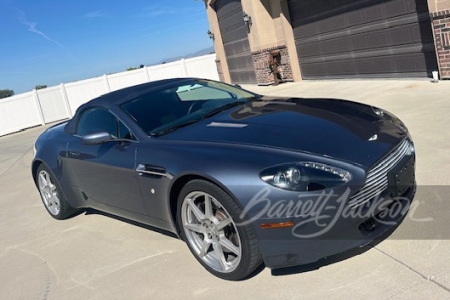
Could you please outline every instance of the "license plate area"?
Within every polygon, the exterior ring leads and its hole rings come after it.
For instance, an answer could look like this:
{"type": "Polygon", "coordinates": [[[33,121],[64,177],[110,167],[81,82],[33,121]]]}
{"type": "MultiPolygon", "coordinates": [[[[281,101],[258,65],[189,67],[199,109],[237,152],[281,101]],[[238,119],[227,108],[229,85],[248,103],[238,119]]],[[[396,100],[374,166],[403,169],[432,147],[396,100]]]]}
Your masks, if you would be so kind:
{"type": "Polygon", "coordinates": [[[389,178],[389,190],[393,193],[395,197],[402,196],[409,188],[413,186],[415,181],[414,166],[415,162],[414,157],[410,157],[407,161],[403,160],[398,167],[394,168],[390,173],[389,178]]]}

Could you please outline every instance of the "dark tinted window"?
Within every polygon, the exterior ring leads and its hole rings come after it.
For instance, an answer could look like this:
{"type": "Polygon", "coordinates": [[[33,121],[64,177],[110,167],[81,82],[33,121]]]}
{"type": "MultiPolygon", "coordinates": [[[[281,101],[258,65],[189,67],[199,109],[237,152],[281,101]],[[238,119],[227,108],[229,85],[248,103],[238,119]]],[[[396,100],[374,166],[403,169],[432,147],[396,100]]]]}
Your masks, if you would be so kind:
{"type": "Polygon", "coordinates": [[[130,131],[123,123],[119,121],[119,138],[122,139],[135,140],[134,136],[133,135],[130,131]]]}
{"type": "Polygon", "coordinates": [[[123,105],[122,106],[136,121],[147,133],[154,129],[176,120],[187,114],[189,108],[192,103],[184,102],[180,101],[175,92],[169,89],[168,90],[158,91],[146,94],[123,105]]]}
{"type": "Polygon", "coordinates": [[[255,99],[256,95],[231,86],[216,82],[204,80],[192,80],[179,83],[175,83],[170,86],[165,85],[164,88],[150,92],[123,104],[121,106],[136,122],[143,130],[151,135],[157,135],[161,132],[165,132],[171,128],[175,128],[198,121],[211,115],[214,111],[232,104],[236,104],[249,101],[255,99]]]}
{"type": "Polygon", "coordinates": [[[112,114],[106,110],[98,108],[93,108],[95,109],[90,109],[83,112],[78,122],[77,134],[81,136],[92,133],[101,132],[107,132],[116,138],[118,136],[117,129],[117,118],[112,114]]]}

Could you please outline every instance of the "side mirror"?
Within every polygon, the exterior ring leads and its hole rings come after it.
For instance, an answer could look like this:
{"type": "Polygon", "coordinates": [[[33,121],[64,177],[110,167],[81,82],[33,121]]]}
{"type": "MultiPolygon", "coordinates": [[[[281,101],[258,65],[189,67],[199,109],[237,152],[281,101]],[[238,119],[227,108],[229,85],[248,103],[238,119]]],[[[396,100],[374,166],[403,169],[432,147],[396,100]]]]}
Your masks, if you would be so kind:
{"type": "Polygon", "coordinates": [[[242,89],[241,85],[237,84],[234,84],[234,87],[241,89],[242,89]]]}
{"type": "Polygon", "coordinates": [[[82,143],[85,145],[96,145],[108,142],[112,140],[113,139],[111,135],[109,133],[105,132],[97,132],[99,133],[94,133],[88,134],[82,137],[82,143]]]}

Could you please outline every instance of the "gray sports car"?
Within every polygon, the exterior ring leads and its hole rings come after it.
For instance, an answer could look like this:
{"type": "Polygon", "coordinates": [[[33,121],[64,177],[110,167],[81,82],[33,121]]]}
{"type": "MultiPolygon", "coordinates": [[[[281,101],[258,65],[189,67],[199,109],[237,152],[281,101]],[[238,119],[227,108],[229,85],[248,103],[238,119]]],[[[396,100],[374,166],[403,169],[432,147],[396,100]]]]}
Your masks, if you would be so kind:
{"type": "Polygon", "coordinates": [[[415,193],[415,154],[412,141],[404,124],[393,115],[378,108],[349,101],[330,99],[277,98],[258,95],[231,85],[202,79],[184,78],[159,81],[131,87],[101,96],[81,106],[72,119],[47,129],[36,141],[32,173],[46,210],[56,219],[68,218],[84,208],[90,208],[156,227],[174,233],[186,242],[193,255],[208,271],[221,278],[235,280],[246,278],[263,263],[272,269],[309,263],[368,243],[402,220],[415,193]]]}

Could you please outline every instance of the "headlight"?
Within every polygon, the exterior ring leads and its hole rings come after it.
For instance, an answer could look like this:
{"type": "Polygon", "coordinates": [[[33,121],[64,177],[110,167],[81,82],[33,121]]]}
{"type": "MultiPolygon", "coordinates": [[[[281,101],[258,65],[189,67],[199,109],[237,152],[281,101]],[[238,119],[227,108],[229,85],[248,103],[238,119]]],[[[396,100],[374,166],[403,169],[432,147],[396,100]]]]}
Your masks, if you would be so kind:
{"type": "Polygon", "coordinates": [[[352,177],[351,173],[345,170],[325,164],[313,162],[301,162],[297,163],[276,166],[263,170],[260,174],[260,178],[264,181],[272,185],[283,189],[297,191],[314,191],[337,186],[350,181],[352,177]]]}

